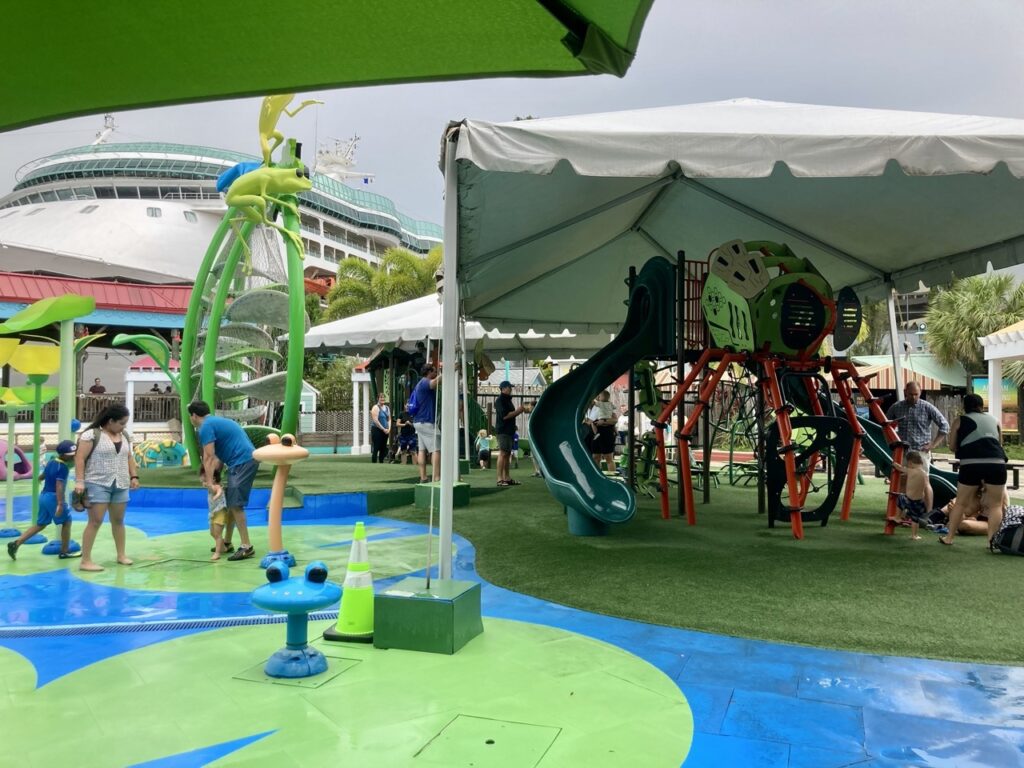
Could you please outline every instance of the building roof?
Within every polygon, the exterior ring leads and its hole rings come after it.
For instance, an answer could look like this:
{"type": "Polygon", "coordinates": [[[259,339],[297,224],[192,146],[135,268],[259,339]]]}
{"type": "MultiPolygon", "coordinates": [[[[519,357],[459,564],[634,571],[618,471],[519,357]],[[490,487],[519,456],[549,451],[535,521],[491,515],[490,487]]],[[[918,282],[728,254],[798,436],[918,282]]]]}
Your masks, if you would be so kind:
{"type": "MultiPolygon", "coordinates": [[[[129,367],[128,371],[149,371],[151,370],[158,371],[162,370],[155,360],[150,356],[144,355],[137,358],[129,367]]],[[[180,362],[172,358],[169,362],[169,369],[176,370],[180,368],[180,362]]]]}
{"type": "Polygon", "coordinates": [[[0,272],[0,303],[30,304],[41,299],[65,295],[70,293],[95,297],[97,308],[127,311],[137,311],[162,314],[185,315],[192,290],[191,286],[163,285],[144,285],[14,273],[0,272]]]}
{"type": "MultiPolygon", "coordinates": [[[[939,363],[933,354],[912,354],[901,356],[901,368],[904,382],[913,380],[918,382],[922,389],[935,391],[942,387],[965,388],[967,380],[966,370],[959,364],[948,366],[939,363]]],[[[858,371],[863,375],[876,372],[878,377],[868,384],[873,389],[895,389],[891,355],[854,356],[854,362],[859,366],[858,371]]]]}

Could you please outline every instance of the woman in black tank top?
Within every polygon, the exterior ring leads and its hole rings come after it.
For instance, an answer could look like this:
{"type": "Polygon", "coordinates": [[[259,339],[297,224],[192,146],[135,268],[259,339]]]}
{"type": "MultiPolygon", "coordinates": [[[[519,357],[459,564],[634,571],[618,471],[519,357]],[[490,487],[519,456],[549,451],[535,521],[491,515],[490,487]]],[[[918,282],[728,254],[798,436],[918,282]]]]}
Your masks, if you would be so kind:
{"type": "Polygon", "coordinates": [[[952,422],[948,440],[950,446],[960,463],[956,501],[950,514],[949,533],[938,540],[945,545],[952,545],[959,524],[965,515],[971,513],[979,485],[985,483],[980,502],[981,512],[988,516],[988,530],[990,543],[1002,520],[1002,499],[1007,478],[1006,457],[1001,444],[1001,429],[996,419],[984,411],[984,405],[981,397],[975,394],[968,394],[963,401],[964,413],[952,422]]]}

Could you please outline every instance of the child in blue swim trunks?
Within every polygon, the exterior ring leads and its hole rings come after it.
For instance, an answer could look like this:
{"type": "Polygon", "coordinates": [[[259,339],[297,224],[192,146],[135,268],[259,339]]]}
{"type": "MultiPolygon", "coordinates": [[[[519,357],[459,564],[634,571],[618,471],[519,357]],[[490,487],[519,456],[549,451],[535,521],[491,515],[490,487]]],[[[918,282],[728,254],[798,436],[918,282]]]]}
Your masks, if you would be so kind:
{"type": "Polygon", "coordinates": [[[922,539],[918,533],[920,520],[926,516],[932,507],[933,494],[925,467],[924,457],[919,451],[908,451],[905,460],[905,465],[894,464],[894,468],[905,476],[906,483],[905,492],[896,496],[897,505],[906,518],[910,520],[912,541],[922,539]]]}
{"type": "Polygon", "coordinates": [[[70,464],[74,463],[76,444],[68,439],[58,444],[56,458],[48,462],[42,473],[43,486],[39,498],[37,520],[15,541],[8,543],[7,550],[10,557],[16,559],[17,549],[28,539],[46,528],[51,522],[61,526],[61,549],[58,558],[63,559],[79,557],[81,552],[71,553],[68,550],[70,542],[71,526],[70,508],[65,497],[70,464]]]}

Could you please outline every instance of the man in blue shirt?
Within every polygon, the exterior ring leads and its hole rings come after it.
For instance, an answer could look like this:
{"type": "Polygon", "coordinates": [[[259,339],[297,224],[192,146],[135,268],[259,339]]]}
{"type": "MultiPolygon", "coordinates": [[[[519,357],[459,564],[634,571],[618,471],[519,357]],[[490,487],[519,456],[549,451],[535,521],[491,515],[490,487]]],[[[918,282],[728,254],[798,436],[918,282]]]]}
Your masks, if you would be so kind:
{"type": "Polygon", "coordinates": [[[426,482],[426,459],[428,451],[431,455],[433,481],[437,482],[440,478],[440,446],[435,421],[437,387],[440,382],[441,375],[432,364],[428,363],[422,367],[422,377],[414,389],[414,395],[417,406],[413,419],[418,445],[418,461],[420,482],[426,482]]]}
{"type": "Polygon", "coordinates": [[[253,457],[254,446],[240,425],[229,419],[212,415],[209,407],[204,401],[189,403],[188,410],[191,424],[197,431],[198,439],[203,451],[202,460],[207,485],[216,497],[224,493],[227,509],[234,521],[242,544],[227,560],[236,561],[251,558],[255,553],[249,539],[246,521],[245,510],[259,464],[253,457]],[[215,473],[222,466],[227,467],[225,488],[214,481],[215,473]]]}

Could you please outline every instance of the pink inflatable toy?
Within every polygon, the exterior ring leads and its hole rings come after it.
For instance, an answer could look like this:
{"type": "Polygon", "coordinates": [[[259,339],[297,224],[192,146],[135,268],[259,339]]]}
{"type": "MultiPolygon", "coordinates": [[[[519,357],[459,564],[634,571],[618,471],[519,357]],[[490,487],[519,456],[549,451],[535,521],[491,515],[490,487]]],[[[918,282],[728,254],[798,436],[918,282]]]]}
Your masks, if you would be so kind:
{"type": "MultiPolygon", "coordinates": [[[[15,446],[15,459],[13,464],[14,480],[31,479],[33,472],[32,464],[28,459],[23,450],[19,447],[15,446]]],[[[7,455],[8,445],[6,441],[0,439],[0,481],[5,481],[7,476],[7,455]]]]}

